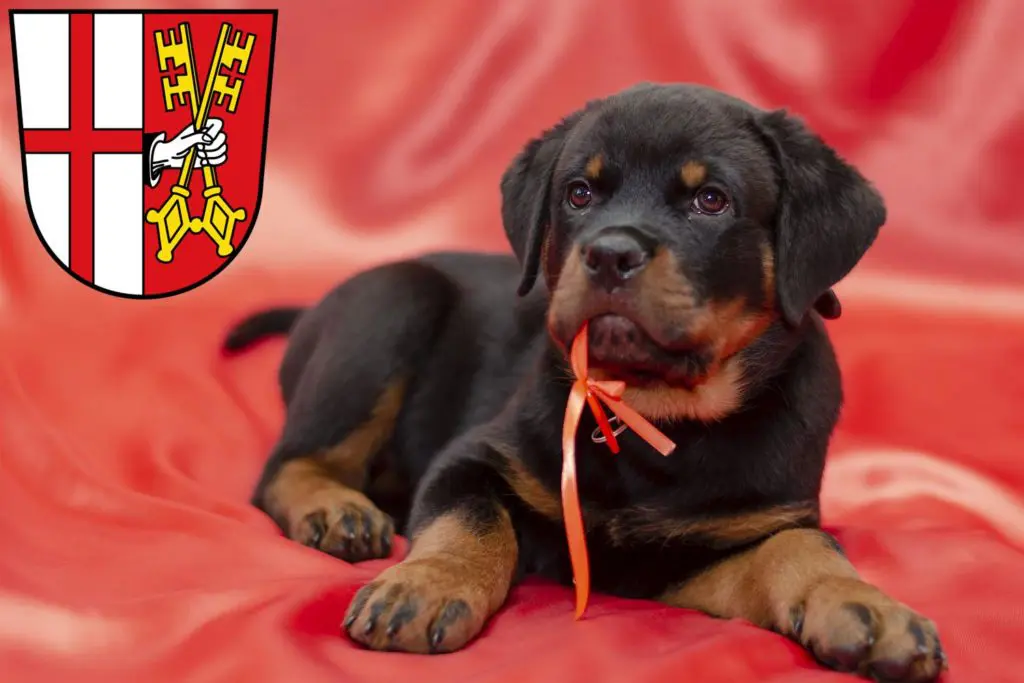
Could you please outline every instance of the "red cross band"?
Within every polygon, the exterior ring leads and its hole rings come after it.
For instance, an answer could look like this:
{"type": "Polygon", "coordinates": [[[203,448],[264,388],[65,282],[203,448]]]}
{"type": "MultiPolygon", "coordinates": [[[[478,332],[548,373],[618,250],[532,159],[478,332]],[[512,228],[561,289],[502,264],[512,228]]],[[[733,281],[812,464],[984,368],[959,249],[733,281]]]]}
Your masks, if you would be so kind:
{"type": "MultiPolygon", "coordinates": [[[[94,155],[98,153],[142,153],[142,129],[95,129],[94,121],[93,14],[73,12],[70,17],[70,116],[68,129],[25,129],[24,134],[24,153],[69,153],[70,183],[69,211],[70,227],[69,267],[76,275],[89,282],[93,281],[94,257],[94,162],[94,155]]],[[[140,231],[143,219],[140,215],[140,231]]],[[[140,165],[140,184],[142,170],[140,165]]]]}

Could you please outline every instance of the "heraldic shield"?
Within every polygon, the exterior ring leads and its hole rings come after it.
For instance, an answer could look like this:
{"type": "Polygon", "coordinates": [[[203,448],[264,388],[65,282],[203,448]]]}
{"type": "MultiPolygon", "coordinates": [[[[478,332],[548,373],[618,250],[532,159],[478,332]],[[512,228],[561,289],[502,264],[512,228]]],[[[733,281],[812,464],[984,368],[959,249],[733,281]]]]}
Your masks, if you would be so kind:
{"type": "Polygon", "coordinates": [[[36,232],[48,252],[76,279],[108,294],[136,298],[159,298],[187,291],[205,282],[227,266],[244,245],[255,224],[261,200],[276,32],[276,11],[13,11],[10,15],[26,201],[36,232]]]}

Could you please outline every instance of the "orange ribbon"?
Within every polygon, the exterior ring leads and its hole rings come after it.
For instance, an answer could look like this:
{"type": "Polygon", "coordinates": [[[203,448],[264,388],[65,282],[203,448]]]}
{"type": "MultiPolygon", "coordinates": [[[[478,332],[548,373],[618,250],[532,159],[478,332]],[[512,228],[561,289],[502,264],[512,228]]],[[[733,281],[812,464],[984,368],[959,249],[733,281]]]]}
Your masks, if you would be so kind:
{"type": "Polygon", "coordinates": [[[619,453],[619,445],[606,415],[601,406],[601,401],[626,425],[658,451],[667,457],[677,446],[642,416],[622,401],[626,385],[620,381],[600,381],[589,378],[587,350],[588,324],[585,324],[572,343],[570,360],[575,379],[567,404],[563,430],[562,504],[570,557],[573,570],[576,594],[575,618],[580,620],[586,608],[590,589],[589,564],[577,483],[575,449],[576,434],[585,403],[589,405],[610,449],[615,453],[619,453]]]}

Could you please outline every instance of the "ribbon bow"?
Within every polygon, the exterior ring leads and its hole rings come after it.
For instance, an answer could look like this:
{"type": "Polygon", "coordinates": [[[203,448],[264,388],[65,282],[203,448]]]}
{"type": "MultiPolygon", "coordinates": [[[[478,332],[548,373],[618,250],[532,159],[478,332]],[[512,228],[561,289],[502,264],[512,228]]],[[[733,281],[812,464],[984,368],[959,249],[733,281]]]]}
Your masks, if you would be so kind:
{"type": "Polygon", "coordinates": [[[612,452],[619,453],[618,442],[602,406],[602,402],[626,425],[658,451],[667,457],[677,446],[642,416],[621,400],[627,385],[621,381],[599,381],[588,377],[588,361],[587,352],[588,324],[585,324],[572,343],[570,355],[571,366],[575,379],[568,400],[563,428],[563,464],[561,486],[563,513],[575,585],[576,599],[575,619],[580,619],[586,609],[590,587],[589,565],[576,474],[575,439],[584,404],[588,404],[612,452]]]}

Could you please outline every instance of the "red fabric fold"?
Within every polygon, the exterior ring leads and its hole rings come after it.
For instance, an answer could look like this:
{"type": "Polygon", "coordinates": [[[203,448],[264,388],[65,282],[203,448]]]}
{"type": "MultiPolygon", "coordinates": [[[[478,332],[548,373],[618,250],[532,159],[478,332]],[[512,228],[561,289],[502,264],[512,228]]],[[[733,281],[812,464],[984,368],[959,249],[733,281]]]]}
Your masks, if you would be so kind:
{"type": "MultiPolygon", "coordinates": [[[[880,187],[890,218],[870,256],[839,289],[845,315],[829,325],[844,373],[846,402],[823,486],[823,516],[865,578],[937,621],[956,683],[1015,683],[1024,628],[1024,419],[1024,207],[1016,184],[1024,171],[1021,123],[1024,3],[989,0],[906,0],[902,2],[689,0],[671,3],[612,0],[598,4],[405,0],[380,3],[315,3],[298,0],[281,7],[264,193],[257,223],[243,251],[224,272],[189,294],[154,302],[114,300],[72,281],[42,249],[24,209],[14,98],[3,101],[0,234],[0,669],[4,681],[75,683],[220,681],[333,683],[391,681],[658,681],[838,683],[852,679],[824,671],[792,642],[751,626],[645,602],[591,595],[586,620],[573,621],[572,590],[531,579],[514,589],[506,606],[466,651],[435,658],[365,652],[340,635],[340,620],[353,593],[395,559],[352,566],[287,541],[247,498],[283,421],[275,378],[284,343],[277,339],[227,361],[216,350],[228,324],[259,306],[314,300],[358,268],[434,249],[508,250],[500,222],[499,176],[523,143],[587,100],[642,80],[695,80],[801,116],[880,187]]],[[[9,36],[0,53],[8,96],[14,92],[9,36]]]]}

